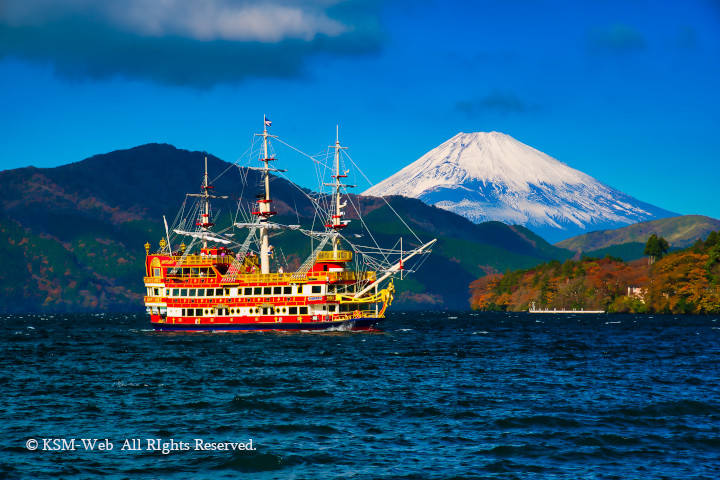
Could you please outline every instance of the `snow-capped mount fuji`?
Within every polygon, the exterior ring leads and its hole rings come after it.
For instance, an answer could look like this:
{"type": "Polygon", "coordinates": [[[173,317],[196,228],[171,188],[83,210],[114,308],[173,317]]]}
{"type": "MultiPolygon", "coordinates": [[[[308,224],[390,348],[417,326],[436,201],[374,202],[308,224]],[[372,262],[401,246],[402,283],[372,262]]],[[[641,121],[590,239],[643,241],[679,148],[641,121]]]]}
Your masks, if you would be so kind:
{"type": "Polygon", "coordinates": [[[461,215],[476,223],[494,220],[526,226],[553,243],[593,230],[617,228],[638,222],[679,215],[635,199],[505,134],[497,132],[480,133],[459,133],[398,172],[362,193],[369,196],[400,195],[417,198],[425,202],[461,215]]]}

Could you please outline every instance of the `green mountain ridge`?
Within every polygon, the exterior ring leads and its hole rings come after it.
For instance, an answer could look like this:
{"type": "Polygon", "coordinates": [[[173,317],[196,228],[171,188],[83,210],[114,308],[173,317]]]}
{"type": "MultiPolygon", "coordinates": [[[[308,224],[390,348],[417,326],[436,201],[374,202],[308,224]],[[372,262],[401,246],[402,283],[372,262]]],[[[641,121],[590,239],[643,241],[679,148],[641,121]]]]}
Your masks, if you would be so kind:
{"type": "Polygon", "coordinates": [[[694,244],[698,239],[707,237],[710,232],[720,228],[720,220],[700,215],[684,215],[639,223],[618,229],[592,232],[558,242],[554,246],[589,256],[602,257],[609,255],[621,258],[627,261],[642,257],[645,244],[650,235],[654,233],[665,238],[673,249],[685,248],[694,244]]]}
{"type": "MultiPolygon", "coordinates": [[[[208,156],[208,167],[212,178],[225,171],[214,183],[216,193],[235,196],[214,205],[227,225],[237,202],[252,202],[259,188],[260,177],[257,172],[238,168],[205,152],[189,152],[164,144],[150,144],[102,154],[72,164],[44,169],[30,167],[0,172],[0,186],[4,193],[0,201],[0,257],[8,267],[0,278],[1,312],[141,311],[142,307],[145,241],[155,245],[164,235],[163,214],[170,224],[187,194],[197,192],[201,182],[204,156],[208,156]]],[[[477,225],[453,213],[405,197],[377,198],[352,196],[360,211],[346,209],[352,221],[346,233],[359,235],[360,216],[370,228],[376,241],[383,246],[394,246],[400,234],[407,249],[419,243],[391,210],[397,211],[423,242],[438,238],[437,244],[422,266],[406,279],[396,282],[395,308],[469,308],[469,282],[488,273],[528,267],[553,259],[564,260],[573,253],[551,245],[527,229],[495,222],[477,225]]],[[[313,224],[314,209],[304,190],[281,178],[273,178],[274,209],[290,223],[313,224]]],[[[309,252],[306,240],[287,234],[273,239],[288,266],[298,266],[309,252]]]]}

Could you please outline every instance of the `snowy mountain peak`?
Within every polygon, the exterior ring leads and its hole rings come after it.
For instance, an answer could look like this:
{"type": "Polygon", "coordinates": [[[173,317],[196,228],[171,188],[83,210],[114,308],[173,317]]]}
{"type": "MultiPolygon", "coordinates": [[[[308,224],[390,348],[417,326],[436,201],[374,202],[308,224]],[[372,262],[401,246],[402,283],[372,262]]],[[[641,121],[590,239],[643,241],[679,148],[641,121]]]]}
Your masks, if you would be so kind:
{"type": "Polygon", "coordinates": [[[566,238],[590,229],[621,227],[635,222],[676,215],[669,212],[638,201],[551,157],[500,132],[486,132],[466,133],[461,132],[393,175],[362,193],[371,196],[401,195],[415,198],[462,215],[477,223],[492,220],[528,226],[552,240],[566,238]]]}

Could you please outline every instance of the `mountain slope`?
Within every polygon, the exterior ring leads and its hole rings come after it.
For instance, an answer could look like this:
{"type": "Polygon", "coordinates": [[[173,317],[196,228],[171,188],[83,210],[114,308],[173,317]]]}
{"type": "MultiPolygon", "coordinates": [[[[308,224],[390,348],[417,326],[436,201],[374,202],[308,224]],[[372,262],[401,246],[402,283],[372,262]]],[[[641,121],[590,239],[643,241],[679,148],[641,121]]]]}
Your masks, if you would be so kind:
{"type": "Polygon", "coordinates": [[[464,216],[476,223],[493,220],[523,225],[552,241],[558,241],[593,229],[614,228],[642,221],[676,215],[670,212],[639,201],[504,134],[498,132],[460,133],[424,155],[419,159],[363,193],[372,196],[401,195],[420,199],[428,203],[464,216]]]}
{"type": "Polygon", "coordinates": [[[665,238],[671,247],[682,248],[692,245],[697,239],[706,237],[712,231],[720,229],[720,220],[700,215],[685,215],[644,222],[617,229],[592,232],[565,240],[557,243],[555,246],[577,252],[590,252],[628,244],[641,245],[642,250],[652,232],[665,238]]]}
{"type": "MultiPolygon", "coordinates": [[[[242,170],[203,152],[189,152],[166,145],[151,144],[95,156],[73,164],[48,169],[26,168],[0,172],[0,258],[8,275],[0,276],[0,312],[142,310],[144,245],[147,240],[155,247],[164,234],[163,214],[170,224],[187,194],[199,191],[204,157],[208,156],[208,168],[212,178],[227,172],[214,182],[216,193],[235,197],[213,203],[214,212],[219,214],[218,224],[230,224],[237,203],[254,201],[260,179],[257,172],[242,170]]],[[[460,216],[411,198],[393,197],[387,201],[416,232],[423,242],[438,237],[437,246],[416,274],[396,283],[396,308],[468,308],[468,283],[483,274],[533,266],[543,261],[568,258],[571,252],[552,246],[526,229],[495,222],[477,225],[460,216]]],[[[406,249],[416,242],[383,199],[370,197],[353,197],[360,206],[347,230],[348,234],[359,234],[359,216],[370,226],[379,244],[392,246],[401,234],[406,249]]],[[[298,187],[283,179],[275,178],[272,184],[278,218],[310,227],[315,220],[311,203],[298,187]]],[[[308,252],[307,238],[293,232],[272,239],[285,266],[297,268],[308,252]]],[[[371,240],[365,236],[357,241],[368,246],[371,240]]]]}

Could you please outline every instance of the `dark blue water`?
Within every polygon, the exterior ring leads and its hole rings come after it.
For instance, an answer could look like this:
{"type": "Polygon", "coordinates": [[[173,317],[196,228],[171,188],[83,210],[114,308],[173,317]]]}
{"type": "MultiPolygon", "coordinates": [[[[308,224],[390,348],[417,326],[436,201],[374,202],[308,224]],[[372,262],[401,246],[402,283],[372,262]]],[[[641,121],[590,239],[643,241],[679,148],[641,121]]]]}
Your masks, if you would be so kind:
{"type": "Polygon", "coordinates": [[[384,333],[157,333],[150,331],[145,316],[109,315],[0,316],[0,391],[2,395],[0,423],[0,478],[200,479],[213,478],[294,479],[346,478],[351,479],[713,479],[720,478],[720,324],[716,317],[498,314],[394,313],[383,325],[384,333]],[[196,438],[203,443],[242,442],[255,450],[196,450],[196,438]],[[163,453],[152,448],[171,441],[189,448],[163,453]],[[98,439],[94,449],[84,447],[80,439],[98,439]],[[27,449],[30,439],[38,440],[38,450],[27,449]],[[113,450],[97,450],[106,438],[113,450]]]}

